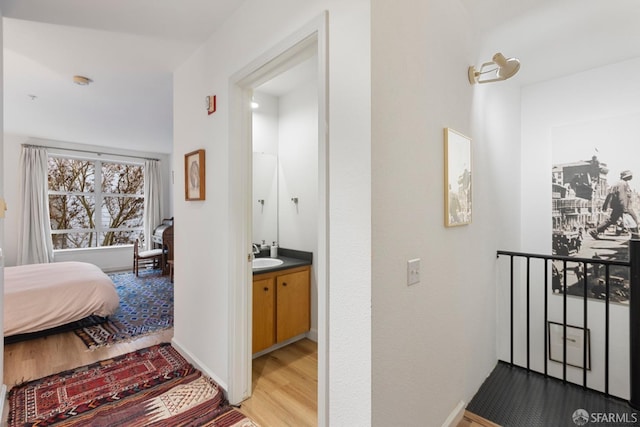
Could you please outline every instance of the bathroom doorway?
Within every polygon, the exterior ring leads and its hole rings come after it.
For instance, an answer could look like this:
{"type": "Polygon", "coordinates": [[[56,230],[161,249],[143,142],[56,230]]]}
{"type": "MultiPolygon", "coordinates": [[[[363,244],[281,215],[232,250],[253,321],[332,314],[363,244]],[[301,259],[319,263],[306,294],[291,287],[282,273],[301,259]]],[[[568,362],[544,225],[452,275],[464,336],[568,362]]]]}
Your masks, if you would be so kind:
{"type": "MultiPolygon", "coordinates": [[[[326,15],[323,15],[237,74],[232,78],[230,96],[231,114],[230,119],[231,135],[238,144],[232,144],[230,172],[233,187],[232,208],[242,218],[232,223],[230,232],[237,237],[230,279],[237,284],[232,290],[230,312],[231,323],[230,336],[230,371],[228,388],[230,401],[235,404],[250,397],[252,392],[252,280],[251,257],[254,240],[253,229],[253,210],[258,201],[253,198],[254,124],[252,103],[266,105],[275,101],[290,113],[297,112],[297,106],[305,106],[305,117],[309,118],[310,94],[312,94],[314,144],[313,168],[307,166],[306,170],[313,174],[311,197],[298,197],[293,210],[294,214],[302,211],[301,203],[309,203],[305,208],[313,206],[313,225],[306,227],[302,234],[297,230],[285,230],[279,221],[269,235],[268,240],[277,241],[284,246],[302,245],[313,254],[311,287],[312,327],[308,337],[317,342],[318,354],[318,425],[323,426],[327,423],[328,327],[327,295],[328,291],[328,160],[327,85],[326,15]],[[309,70],[313,73],[309,82],[309,70]]],[[[281,164],[294,165],[299,154],[294,135],[289,141],[273,153],[277,158],[278,176],[282,178],[281,164]]],[[[280,211],[270,216],[277,218],[286,215],[282,208],[284,200],[293,200],[297,196],[278,186],[280,211]]],[[[287,114],[287,127],[296,123],[295,114],[287,114]]],[[[310,133],[306,130],[294,129],[290,133],[310,133]]],[[[305,150],[309,152],[308,143],[305,150]]]]}

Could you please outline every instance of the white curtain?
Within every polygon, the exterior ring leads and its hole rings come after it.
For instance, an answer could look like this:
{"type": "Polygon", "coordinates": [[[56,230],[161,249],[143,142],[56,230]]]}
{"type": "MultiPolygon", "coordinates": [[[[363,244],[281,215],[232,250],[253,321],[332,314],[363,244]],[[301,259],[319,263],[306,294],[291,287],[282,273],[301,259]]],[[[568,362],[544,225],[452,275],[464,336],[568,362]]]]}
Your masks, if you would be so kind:
{"type": "Polygon", "coordinates": [[[20,159],[21,169],[20,192],[22,196],[20,209],[21,215],[19,229],[18,252],[17,265],[54,262],[53,249],[49,212],[48,195],[48,158],[46,148],[41,147],[23,146],[20,159]]]}
{"type": "Polygon", "coordinates": [[[145,248],[148,250],[152,248],[152,237],[153,231],[162,221],[162,184],[159,160],[145,160],[144,171],[144,184],[145,188],[144,201],[144,228],[145,248]]]}

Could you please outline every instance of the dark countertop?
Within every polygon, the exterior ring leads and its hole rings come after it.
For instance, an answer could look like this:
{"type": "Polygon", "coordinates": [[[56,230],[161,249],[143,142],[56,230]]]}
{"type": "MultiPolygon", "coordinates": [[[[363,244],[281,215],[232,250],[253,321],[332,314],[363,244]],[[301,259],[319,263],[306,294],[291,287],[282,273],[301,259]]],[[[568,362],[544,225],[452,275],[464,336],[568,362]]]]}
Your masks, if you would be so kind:
{"type": "MultiPolygon", "coordinates": [[[[289,269],[308,265],[312,265],[313,254],[310,252],[299,251],[282,248],[278,248],[278,258],[283,261],[283,264],[277,266],[253,269],[253,275],[267,273],[289,269]]],[[[260,256],[256,257],[260,259],[260,256]]]]}

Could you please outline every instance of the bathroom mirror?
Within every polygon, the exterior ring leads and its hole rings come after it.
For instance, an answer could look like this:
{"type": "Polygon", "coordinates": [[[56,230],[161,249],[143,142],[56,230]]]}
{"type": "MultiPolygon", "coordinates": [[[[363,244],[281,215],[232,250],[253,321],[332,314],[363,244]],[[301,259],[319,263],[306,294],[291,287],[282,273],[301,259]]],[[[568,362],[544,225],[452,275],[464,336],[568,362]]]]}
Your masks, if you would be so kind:
{"type": "Polygon", "coordinates": [[[318,189],[318,104],[316,79],[317,71],[317,58],[314,51],[309,51],[292,67],[254,89],[252,95],[253,190],[252,198],[253,214],[252,243],[260,243],[264,240],[269,245],[276,241],[281,246],[302,250],[315,247],[318,189]]]}
{"type": "Polygon", "coordinates": [[[258,152],[253,152],[253,229],[252,242],[256,243],[260,243],[264,240],[269,245],[273,242],[278,240],[278,191],[277,156],[273,154],[258,152]]]}

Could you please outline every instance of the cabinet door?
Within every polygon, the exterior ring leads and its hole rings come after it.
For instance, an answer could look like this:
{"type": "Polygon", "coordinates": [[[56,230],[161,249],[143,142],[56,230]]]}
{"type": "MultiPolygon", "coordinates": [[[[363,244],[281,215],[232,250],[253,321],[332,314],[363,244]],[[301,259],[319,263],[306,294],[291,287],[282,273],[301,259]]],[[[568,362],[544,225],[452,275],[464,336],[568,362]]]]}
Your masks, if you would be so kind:
{"type": "Polygon", "coordinates": [[[310,329],[310,272],[308,268],[307,270],[282,275],[277,277],[277,291],[276,295],[277,301],[277,343],[306,332],[310,329]]]}
{"type": "Polygon", "coordinates": [[[252,352],[255,353],[265,349],[275,344],[275,287],[273,278],[268,278],[253,281],[253,318],[252,323],[253,327],[252,340],[252,352]]]}

